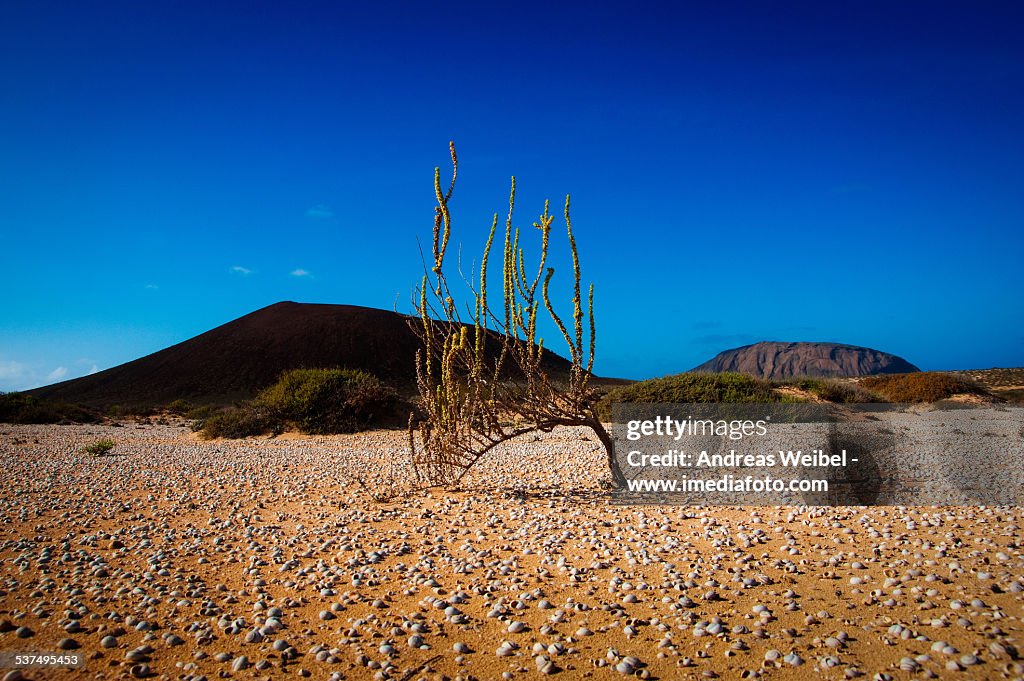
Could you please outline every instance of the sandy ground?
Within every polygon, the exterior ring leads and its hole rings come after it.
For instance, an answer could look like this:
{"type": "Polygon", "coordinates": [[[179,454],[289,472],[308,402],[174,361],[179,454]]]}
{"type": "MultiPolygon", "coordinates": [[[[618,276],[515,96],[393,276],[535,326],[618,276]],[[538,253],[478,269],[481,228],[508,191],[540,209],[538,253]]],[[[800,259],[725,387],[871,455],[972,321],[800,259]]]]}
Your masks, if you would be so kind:
{"type": "Polygon", "coordinates": [[[86,659],[80,671],[25,669],[21,678],[228,678],[397,679],[654,678],[667,679],[1022,678],[1024,668],[1016,660],[1024,613],[1024,561],[1021,507],[684,508],[612,506],[600,494],[602,451],[584,431],[560,430],[494,453],[466,482],[467,491],[418,493],[376,503],[356,478],[377,494],[399,491],[408,483],[403,433],[379,432],[350,436],[199,443],[183,426],[1,426],[0,650],[57,652],[62,646],[86,659]],[[94,458],[80,449],[103,436],[118,442],[111,455],[94,458]]]}

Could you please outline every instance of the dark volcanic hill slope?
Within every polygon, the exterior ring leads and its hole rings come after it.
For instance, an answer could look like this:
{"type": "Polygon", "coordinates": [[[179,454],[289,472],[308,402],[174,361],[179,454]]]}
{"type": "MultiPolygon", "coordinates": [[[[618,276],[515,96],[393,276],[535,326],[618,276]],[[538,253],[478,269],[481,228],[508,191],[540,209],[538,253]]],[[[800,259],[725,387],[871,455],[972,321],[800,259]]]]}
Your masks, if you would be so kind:
{"type": "Polygon", "coordinates": [[[808,342],[761,342],[725,351],[692,370],[702,372],[740,372],[767,379],[785,379],[804,376],[825,377],[843,377],[879,374],[917,372],[918,368],[901,358],[891,354],[868,348],[832,343],[808,342]]]}
{"type": "MultiPolygon", "coordinates": [[[[165,405],[179,398],[197,402],[226,402],[247,398],[269,385],[288,369],[341,367],[368,371],[401,390],[415,386],[415,354],[420,342],[407,324],[405,316],[390,311],[354,306],[281,302],[254,312],[171,347],[96,374],[28,391],[38,397],[98,407],[114,406],[165,405]]],[[[552,353],[545,353],[551,371],[567,371],[568,362],[552,353]]]]}

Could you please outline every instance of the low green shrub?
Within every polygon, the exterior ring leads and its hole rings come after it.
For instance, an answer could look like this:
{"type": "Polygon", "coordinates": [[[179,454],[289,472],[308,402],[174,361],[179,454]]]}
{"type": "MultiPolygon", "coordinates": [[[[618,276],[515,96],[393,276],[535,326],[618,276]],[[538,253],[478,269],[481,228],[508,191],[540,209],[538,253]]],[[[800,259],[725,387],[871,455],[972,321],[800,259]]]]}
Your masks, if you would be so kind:
{"type": "Polygon", "coordinates": [[[131,418],[144,419],[156,415],[157,410],[154,406],[141,404],[129,405],[114,404],[107,407],[105,411],[108,418],[114,419],[131,418]]]}
{"type": "Polygon", "coordinates": [[[1024,389],[1015,388],[1011,389],[1002,389],[994,391],[993,394],[1002,399],[1008,402],[1024,404],[1024,389]]]}
{"type": "Polygon", "coordinates": [[[114,440],[107,438],[98,440],[83,448],[83,452],[96,456],[103,456],[109,453],[114,448],[116,444],[114,440]]]}
{"type": "Polygon", "coordinates": [[[6,423],[23,424],[91,423],[95,423],[101,420],[99,415],[92,411],[80,406],[66,403],[45,401],[33,396],[17,392],[0,394],[0,422],[6,423]]]}
{"type": "Polygon", "coordinates": [[[185,415],[194,409],[194,407],[191,402],[185,399],[176,399],[166,406],[166,411],[181,416],[185,415]]]}
{"type": "Polygon", "coordinates": [[[309,434],[322,434],[356,432],[394,417],[399,401],[394,391],[368,372],[344,369],[296,369],[284,373],[277,383],[261,392],[252,403],[254,408],[271,419],[309,434]]]}
{"type": "Polygon", "coordinates": [[[874,403],[884,401],[880,396],[859,385],[828,378],[806,377],[785,383],[808,392],[825,401],[836,403],[874,403]]]}
{"type": "Polygon", "coordinates": [[[612,389],[599,401],[597,408],[599,416],[603,419],[610,418],[611,403],[765,403],[794,401],[775,392],[770,382],[741,373],[716,373],[689,372],[648,380],[612,389]]]}
{"type": "Polygon", "coordinates": [[[298,369],[285,372],[277,382],[240,407],[209,413],[193,410],[188,416],[194,419],[193,430],[201,430],[204,437],[245,437],[293,429],[309,434],[327,434],[356,432],[373,427],[398,424],[408,412],[408,407],[391,388],[369,373],[344,369],[298,369]]]}
{"type": "Polygon", "coordinates": [[[184,414],[184,418],[189,421],[193,432],[201,431],[204,427],[207,420],[216,414],[222,409],[216,406],[208,404],[194,407],[184,414]]]}
{"type": "Polygon", "coordinates": [[[989,396],[989,392],[973,381],[965,377],[939,372],[916,372],[917,373],[883,375],[868,377],[861,380],[860,385],[867,389],[878,393],[891,402],[900,403],[911,403],[934,402],[948,398],[958,394],[971,394],[989,396]]]}
{"type": "Polygon", "coordinates": [[[198,430],[204,439],[225,438],[236,439],[267,434],[277,430],[272,420],[259,413],[249,405],[241,407],[228,408],[217,412],[204,419],[201,426],[192,430],[198,430]]]}

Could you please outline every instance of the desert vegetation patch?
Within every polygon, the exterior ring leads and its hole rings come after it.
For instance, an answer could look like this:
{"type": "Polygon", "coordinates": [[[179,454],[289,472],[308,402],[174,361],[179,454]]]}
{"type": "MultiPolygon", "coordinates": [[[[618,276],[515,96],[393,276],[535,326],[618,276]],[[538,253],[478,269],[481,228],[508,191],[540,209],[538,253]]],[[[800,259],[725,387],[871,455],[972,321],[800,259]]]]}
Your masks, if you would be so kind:
{"type": "Polygon", "coordinates": [[[867,377],[860,381],[860,386],[881,395],[889,402],[904,403],[912,403],[935,402],[962,394],[990,396],[989,391],[969,378],[952,374],[939,372],[919,372],[914,373],[867,377]]]}
{"type": "Polygon", "coordinates": [[[239,406],[203,414],[194,426],[205,438],[239,438],[294,430],[314,435],[356,432],[381,425],[393,425],[408,408],[392,389],[368,372],[346,369],[294,369],[284,373],[276,383],[260,392],[254,399],[239,406]]]}

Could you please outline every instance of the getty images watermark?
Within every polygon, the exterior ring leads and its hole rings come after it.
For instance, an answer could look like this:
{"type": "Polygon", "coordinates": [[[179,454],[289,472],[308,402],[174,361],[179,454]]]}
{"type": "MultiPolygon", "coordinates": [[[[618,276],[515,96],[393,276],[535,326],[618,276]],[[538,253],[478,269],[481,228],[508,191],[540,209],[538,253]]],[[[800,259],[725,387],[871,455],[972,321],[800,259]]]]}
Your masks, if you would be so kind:
{"type": "Polygon", "coordinates": [[[1024,408],[997,405],[928,407],[905,405],[753,404],[613,404],[612,414],[616,459],[627,480],[612,495],[620,503],[665,503],[719,505],[1018,505],[1024,502],[1024,408]]]}

